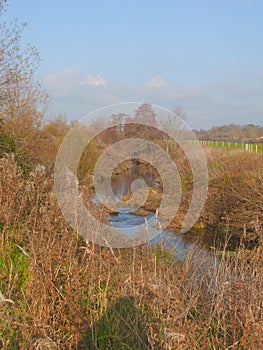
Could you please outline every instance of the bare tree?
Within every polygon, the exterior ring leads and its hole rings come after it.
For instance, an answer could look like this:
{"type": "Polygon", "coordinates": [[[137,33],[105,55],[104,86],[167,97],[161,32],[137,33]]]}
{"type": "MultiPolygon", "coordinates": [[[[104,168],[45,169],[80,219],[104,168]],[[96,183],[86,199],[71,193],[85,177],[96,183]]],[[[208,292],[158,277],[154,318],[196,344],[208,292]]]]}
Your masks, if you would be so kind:
{"type": "MultiPolygon", "coordinates": [[[[20,148],[31,142],[29,138],[33,137],[34,132],[39,126],[46,107],[47,97],[46,93],[39,83],[35,81],[35,72],[38,67],[40,60],[39,54],[35,47],[28,46],[24,49],[21,45],[21,40],[22,34],[25,24],[20,24],[16,21],[8,24],[4,22],[0,23],[0,120],[1,134],[6,133],[12,134],[14,138],[19,144],[20,148]]],[[[0,0],[0,19],[3,14],[6,2],[5,0],[0,0]]]]}
{"type": "MultiPolygon", "coordinates": [[[[43,113],[43,107],[46,105],[47,95],[38,82],[35,82],[34,75],[40,61],[39,55],[37,49],[28,45],[25,49],[21,45],[21,38],[23,30],[26,24],[19,25],[16,20],[12,24],[0,23],[0,113],[1,123],[10,121],[18,127],[21,123],[21,120],[29,122],[38,125],[43,113]]],[[[4,0],[0,0],[0,16],[3,14],[5,2],[4,0]]]]}
{"type": "Polygon", "coordinates": [[[140,123],[144,124],[146,123],[154,127],[156,127],[156,115],[150,103],[145,102],[140,106],[139,106],[135,113],[135,117],[134,120],[136,123],[140,123]]]}
{"type": "Polygon", "coordinates": [[[186,120],[186,116],[185,112],[181,106],[177,106],[169,112],[162,116],[161,120],[161,124],[163,129],[167,134],[163,139],[165,143],[167,152],[168,151],[172,151],[176,145],[174,141],[174,140],[178,140],[185,138],[185,133],[187,129],[185,121],[186,120]],[[168,135],[172,136],[172,138],[168,137],[168,135]]]}

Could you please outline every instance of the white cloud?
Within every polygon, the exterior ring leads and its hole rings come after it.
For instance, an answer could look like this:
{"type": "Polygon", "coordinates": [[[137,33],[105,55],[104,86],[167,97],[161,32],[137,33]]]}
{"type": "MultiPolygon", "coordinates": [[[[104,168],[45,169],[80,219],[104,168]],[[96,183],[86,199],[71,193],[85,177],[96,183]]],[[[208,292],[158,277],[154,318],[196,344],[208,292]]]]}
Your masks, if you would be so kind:
{"type": "Polygon", "coordinates": [[[99,75],[88,74],[86,75],[73,68],[65,68],[48,75],[47,75],[42,78],[43,83],[51,99],[49,111],[53,114],[64,114],[73,119],[77,119],[91,111],[89,109],[93,110],[101,106],[119,102],[119,95],[112,86],[108,86],[107,82],[99,75]]]}
{"type": "Polygon", "coordinates": [[[84,80],[80,81],[80,85],[98,86],[105,86],[106,84],[106,80],[101,77],[101,76],[97,74],[93,75],[94,74],[90,74],[86,76],[84,80]]]}
{"type": "Polygon", "coordinates": [[[57,97],[62,98],[72,95],[78,84],[78,77],[77,70],[74,68],[70,68],[68,67],[48,75],[43,78],[43,82],[49,94],[53,97],[53,96],[57,97]]]}
{"type": "Polygon", "coordinates": [[[63,69],[43,77],[43,82],[46,88],[48,93],[51,95],[52,99],[63,99],[69,102],[80,102],[87,99],[92,98],[97,100],[99,96],[107,94],[107,91],[104,91],[106,82],[100,75],[87,74],[83,79],[83,75],[74,68],[65,68],[63,69]],[[97,88],[99,87],[103,87],[103,93],[101,90],[98,97],[97,88]]]}
{"type": "Polygon", "coordinates": [[[205,127],[225,123],[238,123],[242,124],[252,122],[258,124],[262,124],[262,118],[263,112],[262,101],[263,87],[260,81],[248,83],[244,78],[243,84],[232,83],[223,81],[215,81],[208,84],[189,86],[167,84],[160,75],[154,76],[148,84],[133,84],[126,82],[121,83],[111,82],[107,82],[99,75],[87,74],[85,75],[73,68],[66,68],[52,74],[48,75],[43,78],[43,83],[51,97],[53,104],[52,109],[58,114],[62,113],[66,115],[71,119],[77,119],[100,107],[120,102],[131,101],[147,101],[168,108],[172,108],[175,106],[182,106],[187,115],[187,119],[191,124],[195,128],[205,127]]]}
{"type": "Polygon", "coordinates": [[[163,78],[161,75],[156,75],[158,76],[155,76],[149,81],[147,85],[152,88],[157,88],[167,85],[167,83],[163,78]]]}
{"type": "Polygon", "coordinates": [[[77,75],[76,69],[72,68],[65,68],[52,74],[50,74],[44,77],[44,83],[45,83],[51,86],[55,86],[59,83],[60,85],[63,81],[63,83],[66,83],[71,80],[71,81],[76,79],[76,73],[77,75]]]}

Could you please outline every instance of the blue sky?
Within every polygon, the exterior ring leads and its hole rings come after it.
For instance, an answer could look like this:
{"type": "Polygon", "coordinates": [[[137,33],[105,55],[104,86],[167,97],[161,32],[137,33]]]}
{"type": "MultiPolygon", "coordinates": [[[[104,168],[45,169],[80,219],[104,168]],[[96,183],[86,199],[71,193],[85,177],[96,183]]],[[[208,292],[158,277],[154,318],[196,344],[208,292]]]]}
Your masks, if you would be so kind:
{"type": "Polygon", "coordinates": [[[216,125],[231,123],[243,124],[248,123],[263,124],[263,2],[258,0],[215,0],[131,1],[110,0],[98,1],[57,1],[9,0],[9,6],[5,16],[6,20],[17,19],[28,24],[23,36],[23,41],[37,46],[42,60],[37,76],[46,88],[51,97],[48,115],[64,114],[70,119],[78,119],[95,109],[108,104],[129,101],[148,101],[167,108],[182,106],[186,112],[188,122],[192,128],[206,128],[216,125]]]}

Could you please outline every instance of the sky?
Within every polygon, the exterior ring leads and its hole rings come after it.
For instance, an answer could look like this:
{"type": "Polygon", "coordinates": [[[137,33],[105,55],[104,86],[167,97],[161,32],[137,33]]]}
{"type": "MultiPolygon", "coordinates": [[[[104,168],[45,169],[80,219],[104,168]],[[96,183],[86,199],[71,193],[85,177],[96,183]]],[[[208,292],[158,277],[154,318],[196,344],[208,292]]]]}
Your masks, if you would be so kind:
{"type": "Polygon", "coordinates": [[[263,124],[263,0],[166,0],[162,1],[146,0],[123,1],[119,0],[92,0],[59,1],[9,0],[9,5],[3,17],[7,22],[17,18],[19,22],[27,22],[23,35],[23,43],[29,43],[37,47],[42,60],[36,76],[48,92],[50,99],[47,115],[51,118],[61,114],[70,120],[77,120],[100,107],[119,102],[146,101],[171,110],[178,105],[184,109],[189,126],[195,129],[206,129],[216,125],[231,124],[263,124]]]}

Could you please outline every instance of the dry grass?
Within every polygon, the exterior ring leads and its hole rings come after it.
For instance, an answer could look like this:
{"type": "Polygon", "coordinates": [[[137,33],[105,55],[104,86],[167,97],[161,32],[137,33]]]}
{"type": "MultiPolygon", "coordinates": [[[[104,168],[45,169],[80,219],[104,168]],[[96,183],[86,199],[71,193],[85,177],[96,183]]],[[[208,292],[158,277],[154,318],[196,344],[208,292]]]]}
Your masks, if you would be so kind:
{"type": "Polygon", "coordinates": [[[0,247],[0,321],[0,348],[9,349],[226,349],[262,349],[263,313],[263,294],[262,244],[253,250],[239,250],[237,258],[230,257],[223,253],[219,264],[217,258],[208,261],[206,253],[189,252],[188,258],[182,262],[175,262],[169,254],[161,248],[151,249],[144,247],[112,251],[87,243],[68,227],[59,211],[54,194],[52,178],[40,166],[26,179],[12,157],[1,158],[0,214],[1,222],[0,247]]]}
{"type": "Polygon", "coordinates": [[[233,239],[237,241],[243,236],[242,238],[247,247],[252,247],[255,243],[260,244],[262,241],[263,215],[263,170],[262,166],[263,162],[263,154],[253,154],[238,150],[224,150],[208,148],[205,150],[208,158],[209,174],[209,193],[203,213],[203,219],[206,225],[219,231],[225,232],[227,227],[228,234],[231,234],[233,239]]]}

